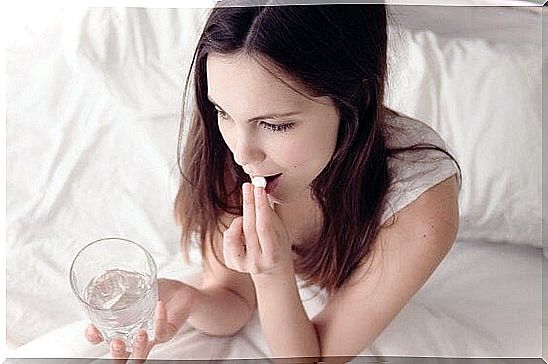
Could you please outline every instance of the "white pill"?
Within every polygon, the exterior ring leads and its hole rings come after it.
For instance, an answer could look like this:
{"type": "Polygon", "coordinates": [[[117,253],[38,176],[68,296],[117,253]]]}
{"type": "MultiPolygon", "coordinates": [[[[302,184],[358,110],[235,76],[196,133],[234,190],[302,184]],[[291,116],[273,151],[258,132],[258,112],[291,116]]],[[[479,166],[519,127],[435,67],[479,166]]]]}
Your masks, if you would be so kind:
{"type": "Polygon", "coordinates": [[[267,184],[266,179],[263,177],[253,177],[252,180],[252,184],[256,187],[261,187],[265,188],[267,184]]]}

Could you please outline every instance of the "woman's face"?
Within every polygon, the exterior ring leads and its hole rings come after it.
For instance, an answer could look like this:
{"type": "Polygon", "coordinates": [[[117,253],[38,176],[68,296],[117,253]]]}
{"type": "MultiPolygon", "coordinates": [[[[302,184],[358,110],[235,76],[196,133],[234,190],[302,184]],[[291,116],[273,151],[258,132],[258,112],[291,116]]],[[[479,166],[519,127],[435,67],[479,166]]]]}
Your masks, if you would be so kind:
{"type": "MultiPolygon", "coordinates": [[[[339,115],[330,97],[322,97],[309,99],[296,92],[271,74],[250,57],[242,56],[210,54],[207,61],[208,97],[217,110],[217,118],[219,129],[236,162],[251,176],[269,176],[282,174],[272,182],[268,179],[267,191],[274,202],[282,204],[310,197],[310,184],[328,163],[335,149],[339,124],[339,115]]],[[[286,80],[292,87],[299,89],[296,84],[286,80]]]]}

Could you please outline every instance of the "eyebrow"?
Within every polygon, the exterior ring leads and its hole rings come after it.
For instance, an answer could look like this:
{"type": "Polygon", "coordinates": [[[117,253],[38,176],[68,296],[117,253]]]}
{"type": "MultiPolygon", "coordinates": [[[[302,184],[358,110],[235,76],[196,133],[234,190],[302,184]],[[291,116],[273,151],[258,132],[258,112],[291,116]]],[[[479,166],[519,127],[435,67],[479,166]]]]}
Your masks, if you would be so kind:
{"type": "MultiPolygon", "coordinates": [[[[247,122],[251,123],[251,122],[263,120],[268,119],[274,119],[286,117],[296,115],[302,113],[300,112],[293,111],[293,112],[280,113],[276,113],[257,116],[247,120],[247,122]]],[[[222,111],[226,113],[211,97],[210,95],[206,95],[211,103],[212,103],[222,111]]]]}

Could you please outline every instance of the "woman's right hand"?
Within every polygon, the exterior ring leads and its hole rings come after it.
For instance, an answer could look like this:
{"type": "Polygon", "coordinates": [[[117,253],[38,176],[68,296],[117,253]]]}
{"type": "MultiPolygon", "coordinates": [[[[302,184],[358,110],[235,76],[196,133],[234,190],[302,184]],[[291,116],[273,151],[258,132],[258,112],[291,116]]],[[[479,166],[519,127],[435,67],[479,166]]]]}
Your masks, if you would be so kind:
{"type": "MultiPolygon", "coordinates": [[[[147,357],[154,345],[165,342],[171,339],[180,329],[189,316],[195,295],[196,288],[176,280],[166,279],[158,279],[158,301],[156,307],[154,326],[155,328],[155,336],[154,340],[149,341],[145,331],[142,330],[137,333],[134,344],[133,353],[126,352],[125,343],[122,339],[113,339],[109,348],[113,359],[120,359],[123,363],[130,357],[143,360],[147,357]]],[[[87,328],[85,334],[86,338],[90,343],[95,344],[102,343],[103,339],[99,331],[94,325],[90,324],[87,328]]]]}

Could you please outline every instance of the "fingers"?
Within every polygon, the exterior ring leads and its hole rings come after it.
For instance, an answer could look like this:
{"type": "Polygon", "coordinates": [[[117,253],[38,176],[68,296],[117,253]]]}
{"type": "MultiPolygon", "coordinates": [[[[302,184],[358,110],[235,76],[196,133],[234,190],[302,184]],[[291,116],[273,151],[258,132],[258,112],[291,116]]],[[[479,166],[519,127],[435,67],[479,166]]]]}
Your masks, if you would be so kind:
{"type": "Polygon", "coordinates": [[[134,336],[133,347],[133,352],[131,353],[126,350],[126,346],[124,341],[120,339],[113,339],[110,345],[110,351],[112,359],[111,363],[119,364],[123,364],[127,363],[128,358],[132,358],[132,363],[139,364],[143,364],[148,356],[155,343],[154,341],[149,341],[146,331],[141,330],[134,336]]]}
{"type": "Polygon", "coordinates": [[[134,341],[132,358],[134,358],[133,362],[139,364],[144,363],[150,352],[155,343],[153,341],[149,341],[147,334],[144,330],[140,330],[137,334],[134,341]]]}
{"type": "Polygon", "coordinates": [[[85,332],[85,336],[87,340],[91,343],[95,345],[101,343],[103,340],[102,336],[99,331],[94,325],[90,324],[91,325],[88,325],[85,332]]]}
{"type": "Polygon", "coordinates": [[[157,303],[155,317],[155,341],[161,343],[165,342],[171,339],[176,333],[176,327],[169,323],[168,318],[167,310],[163,301],[159,300],[157,303]]]}
{"type": "Polygon", "coordinates": [[[159,300],[157,303],[156,308],[154,326],[155,324],[155,339],[159,342],[163,342],[169,340],[168,334],[165,329],[167,322],[167,312],[163,301],[159,300]]]}
{"type": "MultiPolygon", "coordinates": [[[[133,353],[128,352],[126,349],[126,345],[124,341],[120,339],[113,339],[110,344],[109,348],[112,359],[112,363],[120,364],[125,363],[130,356],[135,359],[133,363],[140,364],[144,363],[147,357],[155,343],[153,341],[149,341],[146,331],[142,330],[135,335],[133,346],[133,353]]],[[[96,327],[90,324],[86,329],[85,334],[86,339],[93,344],[97,344],[103,341],[103,339],[96,327]]],[[[163,309],[163,317],[166,318],[165,307],[163,309]]]]}
{"type": "Polygon", "coordinates": [[[119,339],[113,339],[110,344],[110,351],[112,359],[112,363],[119,364],[125,364],[131,353],[127,351],[126,350],[125,342],[123,340],[119,339]]]}
{"type": "Polygon", "coordinates": [[[242,185],[243,201],[243,228],[245,239],[246,249],[246,253],[253,257],[259,256],[261,252],[261,249],[256,229],[255,200],[253,192],[254,186],[250,183],[246,182],[242,185]]]}
{"type": "Polygon", "coordinates": [[[290,256],[290,251],[286,253],[285,244],[290,242],[280,218],[272,207],[271,202],[264,188],[260,187],[255,187],[250,183],[245,182],[242,186],[243,202],[243,216],[235,218],[229,227],[223,234],[223,253],[227,267],[242,272],[256,274],[272,269],[282,261],[286,263],[285,254],[290,256]]]}
{"type": "Polygon", "coordinates": [[[263,254],[263,256],[268,257],[272,256],[272,255],[277,248],[276,246],[277,242],[273,225],[273,218],[274,218],[265,189],[261,187],[254,187],[254,193],[256,209],[256,229],[258,237],[263,254]]]}

